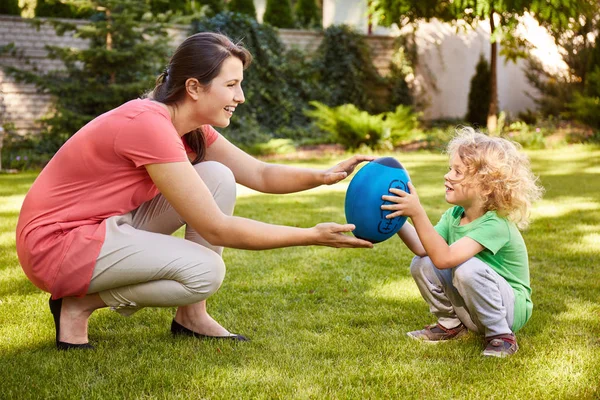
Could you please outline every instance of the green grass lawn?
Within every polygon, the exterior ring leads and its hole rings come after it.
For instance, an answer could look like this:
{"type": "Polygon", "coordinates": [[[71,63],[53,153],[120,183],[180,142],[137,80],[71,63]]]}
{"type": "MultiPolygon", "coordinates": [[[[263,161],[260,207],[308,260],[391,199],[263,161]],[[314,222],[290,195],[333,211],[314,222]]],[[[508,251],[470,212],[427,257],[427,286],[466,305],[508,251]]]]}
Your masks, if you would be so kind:
{"type": "MultiPolygon", "coordinates": [[[[22,199],[36,174],[0,175],[0,399],[37,398],[91,399],[132,398],[231,399],[245,398],[288,399],[436,398],[599,399],[600,391],[600,149],[583,145],[560,149],[530,152],[534,168],[546,189],[545,198],[534,208],[532,225],[524,235],[530,251],[534,312],[530,322],[517,334],[521,350],[511,359],[491,359],[480,356],[484,341],[473,334],[455,342],[429,346],[410,339],[404,334],[434,321],[410,276],[408,267],[412,256],[397,237],[368,250],[309,247],[256,252],[227,249],[224,255],[229,270],[221,290],[208,301],[211,314],[232,331],[251,337],[249,344],[172,338],[168,329],[175,309],[146,309],[127,319],[107,310],[97,311],[90,320],[90,338],[98,349],[86,352],[57,352],[54,347],[54,326],[47,305],[48,295],[35,288],[23,274],[15,254],[14,229],[22,199]]],[[[326,221],[344,222],[344,183],[299,194],[278,196],[241,191],[235,214],[273,223],[307,227],[326,221]]],[[[442,177],[447,168],[446,156],[428,153],[394,154],[407,168],[434,223],[448,206],[444,201],[442,177]]],[[[294,164],[325,168],[337,160],[323,160],[294,164]]]]}

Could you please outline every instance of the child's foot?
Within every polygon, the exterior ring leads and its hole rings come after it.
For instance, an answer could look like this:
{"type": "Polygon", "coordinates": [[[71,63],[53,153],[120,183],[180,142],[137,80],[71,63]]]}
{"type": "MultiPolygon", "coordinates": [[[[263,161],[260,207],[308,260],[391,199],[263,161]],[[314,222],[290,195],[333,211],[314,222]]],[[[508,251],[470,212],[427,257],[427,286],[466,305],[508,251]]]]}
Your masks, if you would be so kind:
{"type": "Polygon", "coordinates": [[[498,357],[503,358],[515,354],[518,350],[518,346],[515,335],[511,333],[512,334],[508,334],[486,337],[486,342],[487,344],[485,349],[482,353],[483,356],[487,356],[498,357]]]}
{"type": "Polygon", "coordinates": [[[450,329],[443,327],[440,323],[427,326],[422,330],[409,332],[406,334],[413,339],[420,340],[425,342],[436,343],[441,341],[445,341],[458,338],[463,336],[467,334],[468,330],[462,323],[456,327],[450,329]]]}

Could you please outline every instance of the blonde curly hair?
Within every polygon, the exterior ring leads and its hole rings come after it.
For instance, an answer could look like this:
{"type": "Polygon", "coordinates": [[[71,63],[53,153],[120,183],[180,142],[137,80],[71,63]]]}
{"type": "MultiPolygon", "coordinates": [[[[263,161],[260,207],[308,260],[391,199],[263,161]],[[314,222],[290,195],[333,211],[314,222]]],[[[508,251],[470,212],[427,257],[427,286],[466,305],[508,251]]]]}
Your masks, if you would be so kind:
{"type": "Polygon", "coordinates": [[[540,199],[543,193],[543,189],[538,183],[538,179],[531,171],[528,157],[520,151],[520,144],[498,137],[491,137],[476,131],[469,127],[458,128],[455,137],[448,143],[447,152],[451,157],[458,155],[466,167],[465,176],[465,183],[474,185],[482,198],[486,211],[495,211],[501,216],[513,221],[519,229],[526,229],[529,223],[529,213],[532,203],[540,199]]]}

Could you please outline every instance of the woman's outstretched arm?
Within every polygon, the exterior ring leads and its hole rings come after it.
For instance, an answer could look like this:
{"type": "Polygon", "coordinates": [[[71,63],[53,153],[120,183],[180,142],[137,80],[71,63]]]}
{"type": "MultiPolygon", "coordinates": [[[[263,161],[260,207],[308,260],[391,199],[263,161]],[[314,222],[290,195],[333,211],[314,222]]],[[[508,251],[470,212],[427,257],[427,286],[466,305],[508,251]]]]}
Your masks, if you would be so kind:
{"type": "Polygon", "coordinates": [[[372,247],[372,243],[344,234],[353,230],[354,225],[341,225],[333,223],[319,224],[311,228],[300,228],[269,224],[244,218],[227,215],[221,212],[207,187],[189,162],[173,162],[175,163],[147,164],[146,168],[155,185],[184,220],[212,245],[251,250],[269,249],[293,246],[318,245],[334,247],[359,247],[368,248],[372,247]]]}
{"type": "Polygon", "coordinates": [[[321,170],[288,166],[277,164],[271,164],[260,161],[241,150],[223,137],[219,137],[207,150],[206,160],[216,161],[225,165],[231,169],[238,183],[255,190],[265,193],[281,194],[298,192],[326,184],[332,184],[344,179],[362,162],[372,160],[376,157],[356,155],[326,170],[321,170]]]}

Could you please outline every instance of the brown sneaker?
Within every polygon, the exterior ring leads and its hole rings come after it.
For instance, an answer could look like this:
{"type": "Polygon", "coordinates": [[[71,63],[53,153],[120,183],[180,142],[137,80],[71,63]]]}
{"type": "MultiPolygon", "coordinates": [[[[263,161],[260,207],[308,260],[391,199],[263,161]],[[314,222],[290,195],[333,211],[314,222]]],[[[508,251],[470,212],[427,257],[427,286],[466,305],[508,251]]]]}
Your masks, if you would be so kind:
{"type": "Polygon", "coordinates": [[[483,356],[487,356],[498,357],[503,358],[515,354],[518,350],[518,345],[514,334],[504,334],[506,335],[501,335],[486,337],[487,344],[485,349],[482,353],[483,356]]]}
{"type": "Polygon", "coordinates": [[[422,330],[417,331],[407,332],[408,336],[414,339],[426,342],[435,343],[442,341],[445,341],[458,338],[464,336],[469,331],[462,323],[454,328],[448,329],[439,324],[434,324],[427,326],[422,330]]]}

